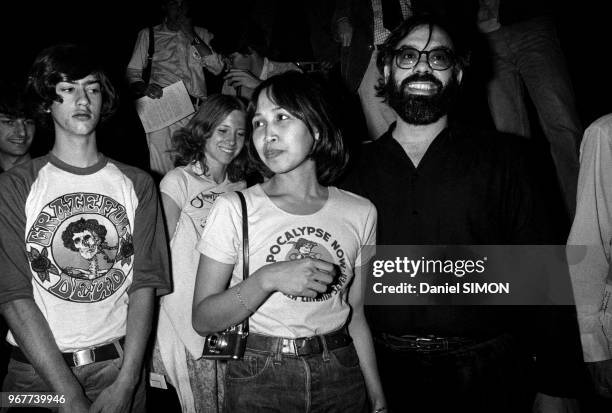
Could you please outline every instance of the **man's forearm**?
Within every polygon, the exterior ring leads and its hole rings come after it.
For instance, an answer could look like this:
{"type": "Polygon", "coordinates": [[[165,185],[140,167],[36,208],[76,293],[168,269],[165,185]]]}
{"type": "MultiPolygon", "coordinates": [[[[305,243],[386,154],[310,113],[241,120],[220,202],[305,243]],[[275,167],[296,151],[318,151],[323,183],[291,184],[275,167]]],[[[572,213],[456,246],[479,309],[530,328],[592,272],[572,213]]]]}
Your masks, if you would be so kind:
{"type": "Polygon", "coordinates": [[[20,348],[33,366],[36,371],[52,390],[69,398],[76,397],[84,397],[82,389],[76,378],[64,360],[59,349],[56,344],[54,337],[46,320],[33,299],[19,299],[3,304],[0,308],[20,348]]]}
{"type": "Polygon", "coordinates": [[[127,321],[127,330],[124,348],[124,358],[119,379],[125,380],[134,386],[138,381],[142,367],[144,354],[146,349],[147,342],[151,331],[154,305],[154,292],[153,288],[141,288],[129,294],[129,299],[127,321]]]}

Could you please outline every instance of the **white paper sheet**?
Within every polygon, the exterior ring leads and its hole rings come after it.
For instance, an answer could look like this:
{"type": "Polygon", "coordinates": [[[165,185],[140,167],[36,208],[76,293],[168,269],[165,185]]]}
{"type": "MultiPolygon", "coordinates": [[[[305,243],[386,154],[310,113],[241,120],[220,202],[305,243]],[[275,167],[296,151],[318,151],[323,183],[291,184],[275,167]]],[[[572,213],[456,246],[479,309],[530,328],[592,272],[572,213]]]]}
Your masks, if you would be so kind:
{"type": "Polygon", "coordinates": [[[159,130],[168,126],[190,115],[195,111],[183,82],[180,81],[163,88],[163,96],[158,99],[153,99],[146,96],[141,98],[136,101],[136,109],[144,128],[147,133],[159,130]]]}

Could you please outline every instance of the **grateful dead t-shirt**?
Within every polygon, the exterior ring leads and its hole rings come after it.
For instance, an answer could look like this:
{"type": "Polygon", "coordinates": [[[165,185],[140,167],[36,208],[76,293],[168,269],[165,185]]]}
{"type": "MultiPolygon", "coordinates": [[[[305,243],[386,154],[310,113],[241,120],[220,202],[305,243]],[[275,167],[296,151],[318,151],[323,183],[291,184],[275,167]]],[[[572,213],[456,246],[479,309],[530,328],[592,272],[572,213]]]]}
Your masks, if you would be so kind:
{"type": "MultiPolygon", "coordinates": [[[[350,283],[356,263],[361,263],[361,248],[365,245],[374,245],[376,241],[376,209],[369,200],[349,192],[329,186],[329,196],[323,207],[314,214],[304,215],[291,214],[277,207],[267,196],[259,184],[243,191],[246,199],[248,211],[250,273],[252,274],[262,266],[277,262],[307,258],[321,259],[336,265],[337,274],[326,292],[314,298],[290,296],[278,291],[271,295],[249,319],[250,331],[262,334],[292,338],[324,334],[338,329],[344,325],[350,312],[347,287],[350,283]]],[[[230,286],[242,282],[242,212],[237,194],[229,193],[218,198],[209,215],[207,224],[197,247],[201,253],[217,261],[234,265],[230,286]]]]}
{"type": "MultiPolygon", "coordinates": [[[[60,351],[65,352],[100,345],[125,335],[129,293],[143,287],[155,287],[160,294],[169,291],[167,250],[161,212],[155,186],[151,177],[139,169],[116,162],[102,156],[94,166],[79,168],[66,164],[53,155],[49,154],[12,169],[0,176],[0,281],[0,304],[22,298],[33,298],[50,326],[60,351]]],[[[10,332],[7,339],[11,344],[17,345],[10,332]]]]}

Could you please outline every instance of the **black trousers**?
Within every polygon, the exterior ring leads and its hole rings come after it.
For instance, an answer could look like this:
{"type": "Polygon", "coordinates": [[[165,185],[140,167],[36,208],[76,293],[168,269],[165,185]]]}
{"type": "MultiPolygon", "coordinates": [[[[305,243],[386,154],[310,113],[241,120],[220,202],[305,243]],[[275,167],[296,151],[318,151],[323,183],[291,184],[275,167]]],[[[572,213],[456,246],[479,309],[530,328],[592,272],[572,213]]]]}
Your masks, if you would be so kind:
{"type": "Polygon", "coordinates": [[[441,412],[500,413],[530,413],[535,395],[533,380],[533,359],[516,344],[515,340],[508,336],[501,336],[490,340],[473,344],[454,350],[426,353],[413,351],[399,351],[390,349],[377,339],[375,346],[382,383],[391,413],[404,412],[435,413],[441,412]]]}

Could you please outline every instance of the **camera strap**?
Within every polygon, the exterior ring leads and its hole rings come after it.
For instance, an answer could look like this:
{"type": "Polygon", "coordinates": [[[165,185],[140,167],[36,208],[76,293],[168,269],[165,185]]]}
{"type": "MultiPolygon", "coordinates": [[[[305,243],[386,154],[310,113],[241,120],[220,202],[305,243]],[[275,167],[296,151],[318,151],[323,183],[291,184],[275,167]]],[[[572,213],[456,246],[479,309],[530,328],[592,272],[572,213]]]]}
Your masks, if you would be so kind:
{"type": "Polygon", "coordinates": [[[148,26],[148,47],[146,65],[143,69],[142,76],[143,81],[148,85],[149,84],[152,67],[152,63],[153,57],[155,51],[154,32],[153,26],[148,26]]]}
{"type": "MultiPolygon", "coordinates": [[[[248,213],[246,201],[244,196],[242,192],[236,191],[240,201],[241,206],[242,218],[242,247],[243,269],[243,281],[247,279],[249,275],[249,247],[248,224],[248,213]]],[[[249,327],[249,316],[243,322],[244,333],[248,333],[249,327]]]]}
{"type": "MultiPolygon", "coordinates": [[[[249,317],[246,317],[243,321],[233,326],[227,328],[223,331],[207,335],[204,344],[203,352],[201,357],[205,359],[221,360],[242,359],[246,346],[246,340],[249,333],[249,317]]],[[[249,275],[249,256],[248,215],[246,201],[243,193],[236,191],[240,201],[242,216],[242,247],[243,269],[243,281],[247,279],[249,275]]],[[[248,311],[247,307],[240,297],[238,288],[236,291],[236,297],[248,311]]]]}

